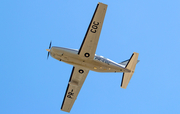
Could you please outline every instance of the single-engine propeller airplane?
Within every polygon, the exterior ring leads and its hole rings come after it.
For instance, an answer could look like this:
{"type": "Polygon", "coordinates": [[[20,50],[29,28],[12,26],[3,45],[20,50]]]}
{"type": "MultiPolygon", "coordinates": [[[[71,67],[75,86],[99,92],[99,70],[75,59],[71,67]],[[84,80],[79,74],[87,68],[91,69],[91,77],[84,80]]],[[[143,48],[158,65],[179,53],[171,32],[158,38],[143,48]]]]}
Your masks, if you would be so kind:
{"type": "Polygon", "coordinates": [[[107,5],[102,3],[98,3],[93,16],[86,33],[83,41],[79,50],[53,46],[54,47],[51,47],[51,43],[50,41],[49,49],[45,49],[48,51],[48,56],[49,58],[49,54],[54,58],[60,61],[73,65],[73,68],[65,94],[63,102],[61,108],[61,110],[69,113],[74,103],[83,84],[90,70],[98,72],[123,72],[123,74],[121,84],[121,88],[126,88],[135,70],[136,65],[138,61],[138,56],[139,54],[134,52],[129,60],[124,61],[120,63],[117,63],[113,61],[102,56],[99,56],[95,54],[100,34],[104,19],[107,7],[107,5]]]}

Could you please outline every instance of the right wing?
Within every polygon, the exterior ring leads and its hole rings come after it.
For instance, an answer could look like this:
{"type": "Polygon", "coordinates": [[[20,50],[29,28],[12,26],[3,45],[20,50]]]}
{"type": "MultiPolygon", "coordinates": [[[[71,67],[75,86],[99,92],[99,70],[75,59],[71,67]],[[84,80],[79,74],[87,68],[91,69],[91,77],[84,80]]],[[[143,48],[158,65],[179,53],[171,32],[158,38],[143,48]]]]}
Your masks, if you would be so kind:
{"type": "Polygon", "coordinates": [[[61,110],[66,112],[70,112],[71,109],[74,103],[81,88],[88,74],[89,70],[82,67],[76,66],[74,66],[72,71],[71,76],[69,80],[69,81],[66,91],[63,102],[61,108],[61,110]]]}

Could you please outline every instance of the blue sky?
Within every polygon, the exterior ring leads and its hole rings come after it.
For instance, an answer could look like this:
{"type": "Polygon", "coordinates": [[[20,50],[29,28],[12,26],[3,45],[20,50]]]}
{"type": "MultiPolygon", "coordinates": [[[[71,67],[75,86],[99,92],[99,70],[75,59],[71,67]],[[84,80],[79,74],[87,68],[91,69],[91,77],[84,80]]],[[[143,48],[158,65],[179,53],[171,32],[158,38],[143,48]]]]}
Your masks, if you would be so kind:
{"type": "MultiPolygon", "coordinates": [[[[101,114],[99,113],[128,114],[176,114],[180,114],[180,85],[179,66],[180,24],[180,0],[138,0],[134,1],[114,0],[100,0],[109,6],[108,7],[101,34],[96,53],[104,56],[117,62],[120,62],[129,58],[133,52],[138,52],[140,61],[137,65],[136,70],[127,88],[121,90],[120,85],[122,73],[99,73],[91,71],[87,77],[85,82],[71,111],[71,114],[101,114]]],[[[64,97],[65,92],[71,72],[73,66],[60,62],[50,57],[47,61],[47,53],[45,49],[47,49],[51,40],[53,46],[56,46],[79,49],[97,4],[100,1],[94,0],[87,1],[67,0],[38,0],[34,1],[30,0],[0,0],[0,34],[1,42],[0,77],[0,114],[66,114],[59,110],[64,97]]]]}

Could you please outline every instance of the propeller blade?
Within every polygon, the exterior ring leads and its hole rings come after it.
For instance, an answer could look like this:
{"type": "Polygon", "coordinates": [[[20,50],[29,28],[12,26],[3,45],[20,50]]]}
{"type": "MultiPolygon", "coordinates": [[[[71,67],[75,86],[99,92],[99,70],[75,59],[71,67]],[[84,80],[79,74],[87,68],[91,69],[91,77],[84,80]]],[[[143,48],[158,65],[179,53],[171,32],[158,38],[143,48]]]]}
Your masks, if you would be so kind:
{"type": "Polygon", "coordinates": [[[48,51],[47,60],[49,57],[50,51],[52,42],[52,40],[49,45],[49,49],[45,49],[48,51]]]}
{"type": "Polygon", "coordinates": [[[48,51],[47,60],[49,57],[49,53],[48,51]]]}
{"type": "Polygon", "coordinates": [[[51,46],[52,41],[51,41],[49,47],[50,50],[51,46]]]}

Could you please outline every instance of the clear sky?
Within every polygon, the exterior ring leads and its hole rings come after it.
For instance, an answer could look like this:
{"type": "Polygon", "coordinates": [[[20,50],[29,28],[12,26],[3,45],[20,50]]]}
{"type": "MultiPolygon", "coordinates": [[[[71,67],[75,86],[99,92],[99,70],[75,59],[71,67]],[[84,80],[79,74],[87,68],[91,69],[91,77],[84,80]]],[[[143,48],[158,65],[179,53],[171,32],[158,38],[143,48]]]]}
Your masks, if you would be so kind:
{"type": "MultiPolygon", "coordinates": [[[[71,111],[71,114],[180,114],[180,77],[179,73],[180,55],[180,0],[100,0],[109,6],[108,7],[101,34],[96,53],[104,56],[114,61],[119,62],[129,59],[133,52],[138,52],[140,61],[137,65],[136,70],[126,90],[120,87],[122,73],[99,73],[91,71],[87,77],[85,82],[71,111]]],[[[52,41],[52,45],[56,46],[79,49],[95,9],[99,0],[88,0],[83,1],[77,0],[0,0],[0,39],[1,44],[0,71],[0,114],[67,114],[59,110],[62,103],[71,72],[73,66],[58,61],[50,57],[47,61],[47,52],[46,50],[49,46],[49,42],[52,41]]]]}

